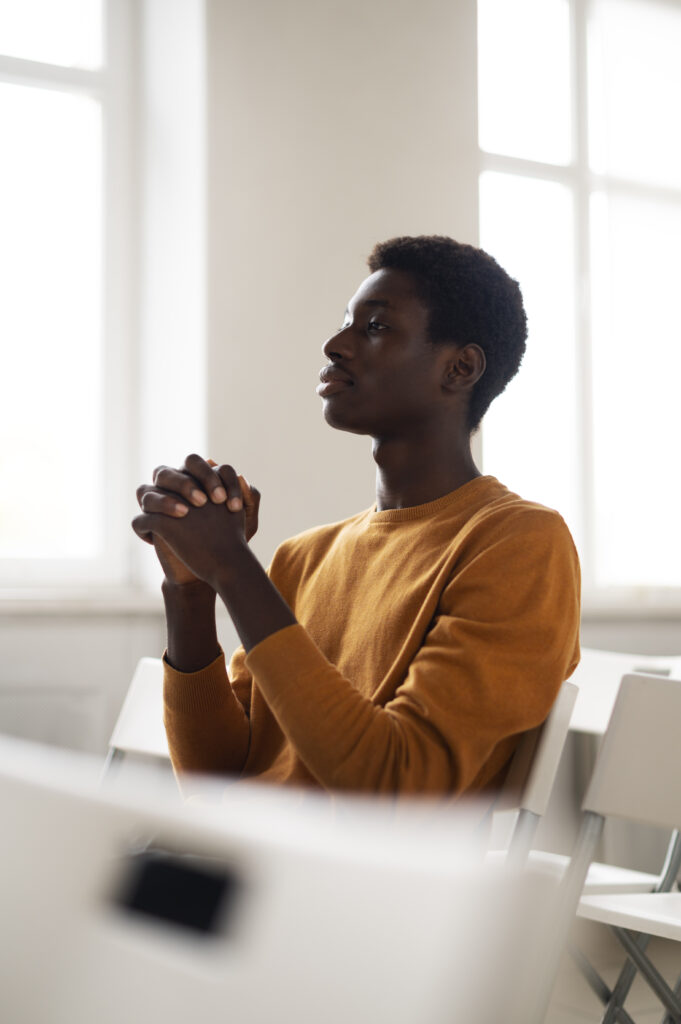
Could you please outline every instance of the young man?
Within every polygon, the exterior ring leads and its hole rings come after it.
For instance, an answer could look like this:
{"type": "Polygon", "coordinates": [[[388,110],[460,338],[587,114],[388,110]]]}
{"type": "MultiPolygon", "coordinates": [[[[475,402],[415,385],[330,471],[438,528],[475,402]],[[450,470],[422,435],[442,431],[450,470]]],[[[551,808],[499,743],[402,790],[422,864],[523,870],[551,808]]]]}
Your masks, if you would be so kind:
{"type": "Polygon", "coordinates": [[[308,531],[280,545],[266,574],[246,543],[255,528],[258,500],[229,466],[215,467],[194,454],[179,471],[160,466],[151,485],[137,489],[142,513],[132,524],[141,538],[154,543],[166,576],[163,586],[168,626],[168,647],[165,663],[165,721],[176,771],[221,773],[270,781],[378,793],[460,794],[493,788],[502,777],[520,733],[543,722],[562,683],[579,659],[579,565],[570,534],[558,513],[519,498],[491,476],[481,476],[472,459],[469,439],[490,403],[517,371],[525,348],[526,322],[519,287],[487,253],[444,237],[396,238],[375,247],[369,261],[370,274],[350,301],[342,326],[325,344],[319,388],[326,420],[334,428],[371,435],[377,471],[376,506],[347,520],[308,531]],[[215,595],[223,600],[242,641],[227,672],[215,631],[215,595]]]}

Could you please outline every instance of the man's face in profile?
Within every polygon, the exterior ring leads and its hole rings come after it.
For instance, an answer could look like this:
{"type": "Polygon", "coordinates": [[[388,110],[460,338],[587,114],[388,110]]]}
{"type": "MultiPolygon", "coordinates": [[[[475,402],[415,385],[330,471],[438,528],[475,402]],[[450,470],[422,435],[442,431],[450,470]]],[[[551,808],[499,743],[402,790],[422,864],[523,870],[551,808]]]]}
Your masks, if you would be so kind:
{"type": "Polygon", "coordinates": [[[415,433],[433,419],[441,394],[442,352],[429,342],[429,310],[417,295],[411,274],[399,270],[381,269],[364,280],[349,303],[342,327],[322,347],[331,364],[320,372],[322,382],[317,389],[323,400],[325,420],[335,428],[386,439],[406,433],[415,433]]]}

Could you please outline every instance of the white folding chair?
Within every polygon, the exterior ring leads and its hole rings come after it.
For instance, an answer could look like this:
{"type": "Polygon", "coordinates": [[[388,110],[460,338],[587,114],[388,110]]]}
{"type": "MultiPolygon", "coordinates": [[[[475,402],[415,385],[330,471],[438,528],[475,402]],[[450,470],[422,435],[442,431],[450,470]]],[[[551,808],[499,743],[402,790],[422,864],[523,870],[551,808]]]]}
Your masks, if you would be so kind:
{"type": "Polygon", "coordinates": [[[102,775],[103,781],[113,778],[123,759],[129,755],[153,765],[169,765],[170,758],[163,720],[163,670],[161,658],[143,657],[138,663],[109,742],[109,749],[102,775]]]}
{"type": "MultiPolygon", "coordinates": [[[[622,1006],[637,967],[664,1004],[673,1021],[681,1021],[681,999],[660,976],[644,952],[649,934],[681,939],[681,894],[665,891],[638,894],[582,895],[584,883],[604,827],[606,816],[674,829],[681,823],[681,744],[678,737],[681,718],[681,681],[633,674],[624,676],[584,801],[582,827],[553,912],[553,945],[546,959],[546,973],[537,988],[536,1022],[543,1019],[563,946],[576,911],[581,917],[612,924],[630,960],[612,991],[601,980],[602,993],[609,996],[603,1020],[632,1022],[622,1006]],[[626,930],[640,932],[638,940],[632,938],[626,930]]],[[[681,842],[677,838],[667,856],[660,887],[672,885],[681,864],[681,842]]]]}
{"type": "MultiPolygon", "coordinates": [[[[580,663],[570,679],[579,689],[570,725],[570,731],[600,737],[605,733],[623,676],[632,673],[668,677],[672,675],[681,678],[681,656],[655,656],[582,648],[580,663]]],[[[664,875],[630,869],[609,863],[595,862],[590,865],[584,886],[584,894],[651,892],[660,886],[664,875]]],[[[569,858],[562,854],[532,851],[532,861],[558,876],[565,872],[569,858]]],[[[671,854],[677,839],[675,830],[670,837],[667,853],[671,854]]]]}
{"type": "Polygon", "coordinates": [[[517,811],[517,816],[507,851],[492,851],[487,858],[494,861],[504,856],[507,863],[518,866],[526,861],[539,821],[546,811],[567,737],[570,721],[578,691],[571,682],[564,682],[545,722],[540,726],[525,733],[519,742],[502,789],[494,807],[494,813],[517,811]]]}

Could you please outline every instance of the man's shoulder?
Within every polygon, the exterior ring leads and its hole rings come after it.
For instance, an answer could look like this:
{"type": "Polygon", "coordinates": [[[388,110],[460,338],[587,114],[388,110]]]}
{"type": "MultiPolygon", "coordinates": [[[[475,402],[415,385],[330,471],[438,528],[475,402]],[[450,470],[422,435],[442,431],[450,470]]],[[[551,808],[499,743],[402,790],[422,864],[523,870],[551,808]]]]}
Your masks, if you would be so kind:
{"type": "Polygon", "coordinates": [[[572,546],[573,542],[569,529],[562,516],[558,511],[536,501],[524,498],[516,493],[493,479],[486,498],[471,514],[466,524],[466,532],[481,539],[487,537],[491,542],[500,537],[509,537],[525,538],[529,541],[543,537],[549,537],[572,546]]]}
{"type": "Polygon", "coordinates": [[[521,595],[531,591],[538,594],[557,589],[566,601],[568,592],[579,602],[580,576],[579,558],[570,530],[559,512],[536,501],[526,499],[500,485],[486,502],[480,504],[457,536],[453,549],[452,572],[446,591],[457,602],[464,580],[484,592],[502,596],[504,600],[511,594],[521,595]]]}
{"type": "Polygon", "coordinates": [[[513,520],[522,523],[531,523],[551,525],[564,522],[563,518],[557,510],[533,500],[527,499],[504,487],[500,487],[498,493],[486,504],[481,507],[480,512],[481,518],[486,518],[492,521],[513,520]]]}

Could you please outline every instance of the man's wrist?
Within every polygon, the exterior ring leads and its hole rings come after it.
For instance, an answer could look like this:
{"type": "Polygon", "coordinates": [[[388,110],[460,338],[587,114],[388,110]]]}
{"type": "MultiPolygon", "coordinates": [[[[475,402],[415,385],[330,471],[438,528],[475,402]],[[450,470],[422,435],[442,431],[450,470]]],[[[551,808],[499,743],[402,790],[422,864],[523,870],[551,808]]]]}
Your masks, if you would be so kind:
{"type": "Polygon", "coordinates": [[[236,545],[230,553],[229,559],[225,559],[224,563],[217,565],[209,584],[212,590],[219,595],[224,601],[228,601],[231,596],[239,587],[240,581],[243,577],[244,572],[255,565],[260,566],[260,564],[245,540],[240,544],[236,545]]]}
{"type": "Polygon", "coordinates": [[[167,627],[167,660],[172,667],[182,672],[195,672],[209,665],[220,653],[215,621],[215,611],[216,593],[211,587],[200,581],[187,584],[175,584],[167,580],[161,585],[165,604],[167,627]]]}
{"type": "Polygon", "coordinates": [[[190,583],[176,583],[164,577],[161,586],[162,594],[166,603],[171,602],[175,604],[215,603],[216,593],[211,585],[201,580],[197,580],[190,583]]]}
{"type": "Polygon", "coordinates": [[[224,603],[247,653],[255,646],[271,634],[296,622],[295,616],[273,583],[248,545],[244,542],[243,546],[233,551],[232,556],[224,561],[211,582],[224,603]]]}

